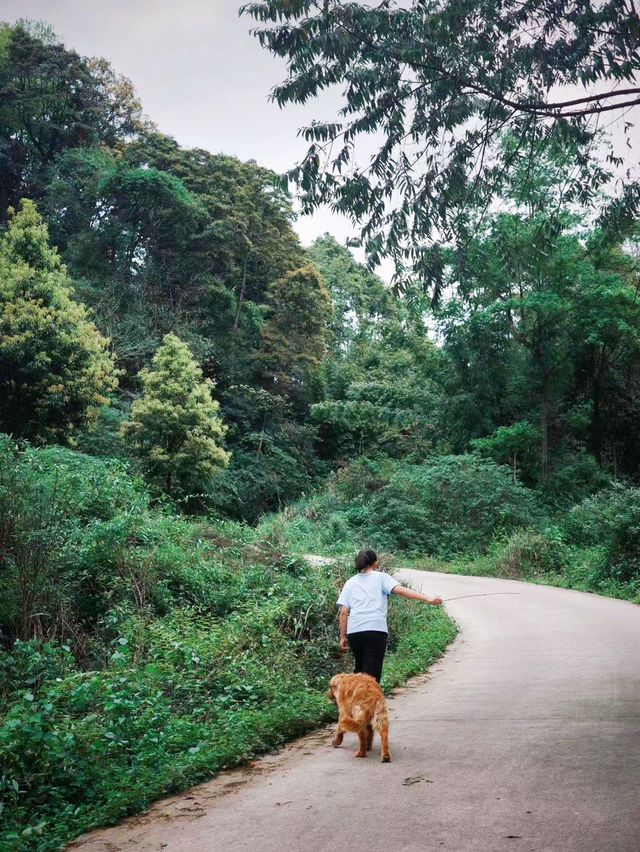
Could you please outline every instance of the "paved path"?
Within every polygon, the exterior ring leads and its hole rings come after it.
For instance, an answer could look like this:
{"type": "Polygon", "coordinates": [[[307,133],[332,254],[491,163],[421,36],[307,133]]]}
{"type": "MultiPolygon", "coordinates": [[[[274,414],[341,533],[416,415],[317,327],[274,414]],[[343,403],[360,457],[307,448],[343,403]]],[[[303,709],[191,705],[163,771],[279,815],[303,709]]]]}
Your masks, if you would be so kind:
{"type": "Polygon", "coordinates": [[[377,747],[367,760],[354,760],[355,741],[348,735],[339,751],[329,747],[330,733],[323,729],[247,769],[230,772],[181,796],[157,804],[148,815],[88,836],[72,846],[85,852],[206,852],[236,850],[255,852],[401,852],[405,850],[443,850],[464,852],[640,852],[640,606],[590,595],[509,581],[406,571],[403,577],[426,592],[448,597],[475,595],[446,604],[462,631],[448,652],[429,674],[390,700],[392,764],[379,763],[377,747]]]}

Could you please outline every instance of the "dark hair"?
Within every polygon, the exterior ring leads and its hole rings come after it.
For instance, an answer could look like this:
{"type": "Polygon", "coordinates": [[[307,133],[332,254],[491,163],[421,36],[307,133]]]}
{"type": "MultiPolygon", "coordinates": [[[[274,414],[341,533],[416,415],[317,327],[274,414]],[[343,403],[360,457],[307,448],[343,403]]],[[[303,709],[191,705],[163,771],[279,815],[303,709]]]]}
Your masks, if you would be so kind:
{"type": "Polygon", "coordinates": [[[361,571],[371,566],[376,563],[378,558],[376,552],[371,549],[364,549],[358,553],[355,559],[355,566],[357,571],[361,571]]]}

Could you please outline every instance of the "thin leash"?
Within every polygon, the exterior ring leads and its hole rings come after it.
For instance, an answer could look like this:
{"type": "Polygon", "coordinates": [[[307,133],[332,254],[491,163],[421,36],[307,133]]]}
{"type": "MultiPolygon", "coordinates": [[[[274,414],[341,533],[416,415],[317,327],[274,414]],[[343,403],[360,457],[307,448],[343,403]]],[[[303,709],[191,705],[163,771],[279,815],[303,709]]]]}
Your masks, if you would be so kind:
{"type": "Polygon", "coordinates": [[[502,595],[519,595],[519,592],[496,592],[494,593],[484,593],[467,595],[461,596],[445,599],[444,598],[442,603],[461,599],[483,596],[502,595]]]}

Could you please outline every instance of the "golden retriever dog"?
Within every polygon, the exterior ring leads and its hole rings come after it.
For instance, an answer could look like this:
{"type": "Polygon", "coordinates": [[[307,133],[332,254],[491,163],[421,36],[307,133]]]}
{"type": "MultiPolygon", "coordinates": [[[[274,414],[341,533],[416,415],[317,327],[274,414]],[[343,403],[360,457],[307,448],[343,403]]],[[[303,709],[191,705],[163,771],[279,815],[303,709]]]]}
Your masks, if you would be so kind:
{"type": "Polygon", "coordinates": [[[365,758],[367,750],[371,749],[374,731],[379,732],[381,740],[381,762],[391,762],[388,741],[388,715],[386,701],[381,688],[374,678],[369,675],[360,673],[350,674],[336,674],[330,681],[328,697],[337,704],[339,712],[338,728],[332,744],[335,749],[341,745],[345,733],[350,731],[359,734],[359,750],[355,753],[355,758],[365,758]]]}

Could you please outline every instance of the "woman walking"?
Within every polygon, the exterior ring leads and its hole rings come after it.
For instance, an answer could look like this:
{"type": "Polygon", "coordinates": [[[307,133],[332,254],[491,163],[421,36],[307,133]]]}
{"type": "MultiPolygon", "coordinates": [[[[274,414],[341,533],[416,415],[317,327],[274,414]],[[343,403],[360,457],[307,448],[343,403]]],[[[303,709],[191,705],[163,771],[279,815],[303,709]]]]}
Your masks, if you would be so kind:
{"type": "Polygon", "coordinates": [[[407,599],[418,600],[437,606],[443,602],[439,597],[431,598],[403,586],[391,576],[379,570],[378,558],[374,550],[362,550],[356,555],[355,566],[358,573],[344,584],[337,603],[339,607],[340,641],[341,649],[345,651],[350,648],[355,658],[354,672],[368,674],[380,681],[388,636],[387,615],[387,603],[389,594],[396,594],[407,599]]]}

